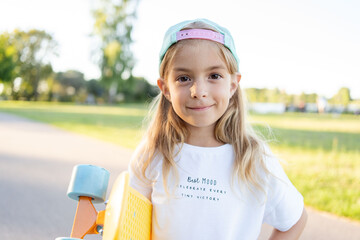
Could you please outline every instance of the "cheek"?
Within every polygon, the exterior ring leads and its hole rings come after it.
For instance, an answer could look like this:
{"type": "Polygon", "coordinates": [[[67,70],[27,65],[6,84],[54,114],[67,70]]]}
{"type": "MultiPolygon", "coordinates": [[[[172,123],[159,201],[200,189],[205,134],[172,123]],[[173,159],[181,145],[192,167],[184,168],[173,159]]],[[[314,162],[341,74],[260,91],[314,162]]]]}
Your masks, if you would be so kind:
{"type": "Polygon", "coordinates": [[[227,109],[228,108],[230,103],[231,95],[230,91],[221,91],[221,94],[220,92],[217,98],[217,101],[222,112],[224,113],[227,109]]]}
{"type": "Polygon", "coordinates": [[[187,98],[188,100],[186,90],[182,89],[175,89],[177,90],[172,89],[170,92],[170,96],[172,107],[174,111],[179,117],[183,117],[186,111],[185,108],[186,108],[187,98]]]}
{"type": "Polygon", "coordinates": [[[216,92],[215,93],[215,97],[223,102],[229,102],[230,98],[231,98],[232,94],[231,90],[228,88],[218,88],[216,92]]]}
{"type": "Polygon", "coordinates": [[[185,99],[182,95],[177,92],[171,95],[171,103],[173,108],[178,115],[179,113],[184,106],[186,105],[185,103],[185,99]]]}
{"type": "Polygon", "coordinates": [[[186,97],[186,93],[184,89],[174,86],[171,86],[170,84],[169,89],[169,95],[171,99],[172,102],[179,102],[183,101],[186,97]]]}

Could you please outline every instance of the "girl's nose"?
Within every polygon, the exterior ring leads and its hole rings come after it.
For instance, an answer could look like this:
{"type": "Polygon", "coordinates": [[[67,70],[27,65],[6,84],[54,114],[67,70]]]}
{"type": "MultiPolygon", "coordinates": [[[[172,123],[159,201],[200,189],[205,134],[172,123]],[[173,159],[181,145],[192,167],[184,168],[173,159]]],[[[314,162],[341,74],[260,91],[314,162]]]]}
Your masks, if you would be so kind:
{"type": "Polygon", "coordinates": [[[190,90],[192,99],[193,98],[200,98],[207,97],[208,93],[207,89],[206,84],[201,81],[195,81],[191,87],[190,90]]]}

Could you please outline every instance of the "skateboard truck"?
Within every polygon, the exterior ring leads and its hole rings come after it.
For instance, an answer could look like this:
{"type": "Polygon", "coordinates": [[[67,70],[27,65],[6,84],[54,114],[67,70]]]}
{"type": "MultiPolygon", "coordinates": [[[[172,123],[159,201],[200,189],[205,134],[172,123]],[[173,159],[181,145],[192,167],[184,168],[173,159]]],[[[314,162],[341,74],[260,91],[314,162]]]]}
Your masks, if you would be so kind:
{"type": "Polygon", "coordinates": [[[102,234],[103,230],[105,214],[105,210],[97,212],[92,202],[99,203],[104,202],[108,184],[109,176],[109,172],[103,168],[91,165],[78,165],[74,167],[67,193],[68,197],[78,201],[78,202],[71,233],[70,238],[57,238],[57,240],[83,239],[88,234],[102,234]]]}
{"type": "Polygon", "coordinates": [[[79,200],[75,216],[71,234],[71,238],[78,238],[82,239],[88,234],[102,234],[103,230],[105,210],[97,212],[92,202],[92,198],[88,197],[79,197],[79,200]]]}
{"type": "Polygon", "coordinates": [[[127,239],[150,240],[151,236],[152,205],[149,200],[134,189],[129,184],[129,174],[126,172],[121,173],[115,182],[108,201],[105,210],[97,212],[93,204],[94,203],[104,202],[109,178],[109,173],[105,169],[90,165],[77,165],[74,168],[67,195],[71,198],[79,201],[76,212],[70,238],[56,238],[56,240],[69,240],[82,239],[88,234],[101,234],[104,240],[123,240],[127,239]]]}

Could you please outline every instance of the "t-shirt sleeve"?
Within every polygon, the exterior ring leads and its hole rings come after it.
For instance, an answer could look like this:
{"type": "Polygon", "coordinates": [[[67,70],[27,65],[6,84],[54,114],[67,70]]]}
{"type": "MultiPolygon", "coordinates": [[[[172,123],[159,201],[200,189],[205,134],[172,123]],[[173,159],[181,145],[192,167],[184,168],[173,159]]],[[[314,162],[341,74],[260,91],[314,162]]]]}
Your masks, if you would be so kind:
{"type": "Polygon", "coordinates": [[[139,179],[139,178],[129,164],[128,170],[129,174],[129,185],[140,193],[146,197],[150,200],[151,200],[152,187],[151,186],[149,183],[144,182],[144,180],[139,179]]]}
{"type": "Polygon", "coordinates": [[[279,162],[275,157],[267,157],[266,160],[266,165],[270,173],[268,180],[268,192],[266,204],[265,209],[265,213],[263,222],[267,223],[280,231],[285,231],[289,230],[292,226],[296,224],[300,218],[302,214],[304,206],[303,197],[290,181],[279,162]]]}
{"type": "Polygon", "coordinates": [[[148,173],[150,171],[146,171],[146,177],[142,175],[140,168],[140,164],[138,162],[139,158],[139,154],[138,149],[134,152],[134,154],[131,161],[128,166],[129,178],[129,185],[140,193],[146,197],[151,201],[152,187],[151,178],[148,173]]]}

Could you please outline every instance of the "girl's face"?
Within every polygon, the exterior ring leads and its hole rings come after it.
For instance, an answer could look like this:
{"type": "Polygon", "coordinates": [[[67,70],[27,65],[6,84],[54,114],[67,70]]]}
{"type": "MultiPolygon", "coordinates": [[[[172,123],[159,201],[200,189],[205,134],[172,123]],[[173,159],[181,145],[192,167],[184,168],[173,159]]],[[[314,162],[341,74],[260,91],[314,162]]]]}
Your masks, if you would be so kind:
{"type": "Polygon", "coordinates": [[[228,107],[230,99],[236,90],[241,76],[230,74],[218,48],[215,43],[207,40],[187,40],[187,43],[182,46],[177,52],[170,66],[165,80],[161,79],[158,80],[158,85],[165,96],[171,103],[174,110],[179,117],[185,121],[191,133],[198,130],[209,130],[213,131],[216,123],[224,113],[228,107]]]}

